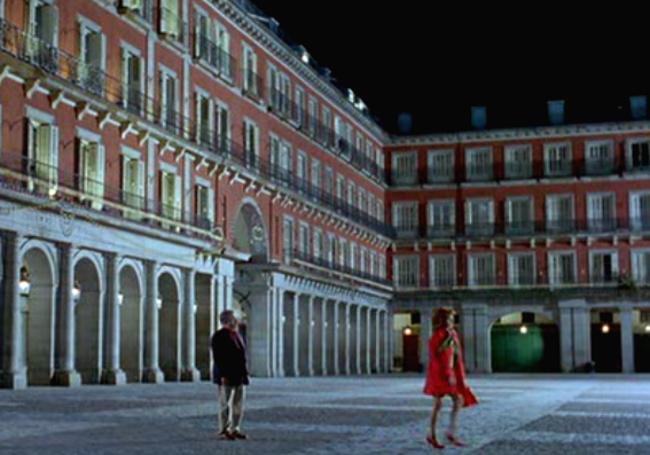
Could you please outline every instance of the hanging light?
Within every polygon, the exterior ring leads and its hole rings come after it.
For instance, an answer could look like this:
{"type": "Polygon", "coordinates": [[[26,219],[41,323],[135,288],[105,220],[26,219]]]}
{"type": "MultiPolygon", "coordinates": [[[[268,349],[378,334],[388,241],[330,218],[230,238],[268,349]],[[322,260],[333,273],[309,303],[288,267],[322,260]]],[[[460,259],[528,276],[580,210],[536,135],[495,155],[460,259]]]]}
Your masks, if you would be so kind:
{"type": "Polygon", "coordinates": [[[409,327],[405,327],[403,331],[403,333],[405,336],[409,336],[413,333],[411,328],[409,327]]]}
{"type": "Polygon", "coordinates": [[[605,323],[604,325],[603,323],[601,330],[603,334],[608,334],[610,332],[610,328],[609,324],[605,323]]]}
{"type": "Polygon", "coordinates": [[[79,282],[75,280],[72,291],[72,298],[75,300],[79,299],[81,292],[81,286],[79,282]]]}
{"type": "Polygon", "coordinates": [[[31,287],[30,275],[27,267],[23,266],[20,270],[19,291],[20,295],[24,297],[30,296],[29,295],[31,287]]]}
{"type": "Polygon", "coordinates": [[[526,325],[521,325],[520,329],[519,330],[520,334],[524,335],[528,333],[528,329],[526,325]]]}

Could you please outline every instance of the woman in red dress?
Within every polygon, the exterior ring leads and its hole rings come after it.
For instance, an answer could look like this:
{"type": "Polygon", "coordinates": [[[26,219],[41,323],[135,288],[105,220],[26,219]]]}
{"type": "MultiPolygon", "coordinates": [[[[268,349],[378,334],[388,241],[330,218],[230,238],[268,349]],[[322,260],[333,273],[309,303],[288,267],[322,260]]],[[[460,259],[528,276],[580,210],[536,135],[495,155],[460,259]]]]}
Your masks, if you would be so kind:
{"type": "Polygon", "coordinates": [[[458,447],[466,445],[456,436],[457,431],[460,408],[475,405],[478,401],[467,383],[459,336],[453,327],[453,310],[446,308],[439,308],[433,318],[434,332],[429,341],[429,361],[424,389],[424,393],[434,398],[430,433],[427,437],[427,442],[437,449],[443,449],[444,445],[438,442],[436,434],[436,426],[439,413],[442,406],[442,398],[447,395],[453,399],[453,405],[449,427],[446,436],[449,442],[458,447]]]}

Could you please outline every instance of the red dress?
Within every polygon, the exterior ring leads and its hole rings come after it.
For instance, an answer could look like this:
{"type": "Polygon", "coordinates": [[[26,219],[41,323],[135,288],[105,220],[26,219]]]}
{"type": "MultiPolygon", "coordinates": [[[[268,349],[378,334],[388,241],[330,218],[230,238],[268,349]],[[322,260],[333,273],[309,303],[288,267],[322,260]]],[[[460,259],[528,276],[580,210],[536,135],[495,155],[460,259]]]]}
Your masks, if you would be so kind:
{"type": "Polygon", "coordinates": [[[467,383],[463,359],[458,335],[455,330],[439,326],[429,340],[429,361],[424,389],[424,394],[435,396],[454,395],[461,395],[463,399],[463,406],[467,407],[477,404],[478,400],[467,383]],[[453,344],[442,346],[451,333],[453,344]]]}

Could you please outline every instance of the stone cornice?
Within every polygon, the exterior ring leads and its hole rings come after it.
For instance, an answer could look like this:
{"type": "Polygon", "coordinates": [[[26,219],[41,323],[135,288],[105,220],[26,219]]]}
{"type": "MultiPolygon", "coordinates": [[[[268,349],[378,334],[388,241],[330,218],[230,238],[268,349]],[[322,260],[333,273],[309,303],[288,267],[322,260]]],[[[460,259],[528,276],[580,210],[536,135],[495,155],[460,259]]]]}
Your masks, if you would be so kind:
{"type": "Polygon", "coordinates": [[[295,55],[293,50],[288,45],[261,26],[235,3],[229,0],[214,0],[213,4],[218,7],[221,12],[226,15],[251,36],[302,77],[311,83],[323,94],[329,97],[339,109],[343,110],[365,128],[374,134],[376,139],[386,143],[389,139],[388,134],[376,123],[356,110],[331,83],[327,81],[312,68],[306,65],[295,55]]]}
{"type": "Polygon", "coordinates": [[[395,147],[433,145],[444,145],[464,143],[474,143],[494,141],[515,141],[541,139],[556,138],[570,136],[584,136],[604,134],[637,133],[650,133],[650,121],[644,120],[643,121],[615,122],[537,127],[475,131],[470,131],[455,133],[446,133],[416,136],[392,136],[389,146],[395,147]]]}

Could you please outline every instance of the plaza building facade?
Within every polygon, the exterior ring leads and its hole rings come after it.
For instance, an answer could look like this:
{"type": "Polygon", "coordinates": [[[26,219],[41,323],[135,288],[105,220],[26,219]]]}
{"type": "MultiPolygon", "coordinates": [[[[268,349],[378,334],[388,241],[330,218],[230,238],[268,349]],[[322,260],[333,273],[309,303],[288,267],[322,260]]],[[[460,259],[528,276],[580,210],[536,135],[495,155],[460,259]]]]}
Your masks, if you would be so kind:
{"type": "Polygon", "coordinates": [[[2,279],[0,350],[3,387],[20,388],[33,385],[121,384],[127,382],[195,381],[211,377],[209,339],[218,324],[218,312],[231,307],[242,319],[253,375],[369,374],[389,370],[390,286],[385,273],[390,230],[384,225],[383,131],[309,62],[308,54],[281,41],[277,27],[249,2],[193,0],[0,0],[0,112],[2,124],[0,162],[0,215],[2,279]]]}
{"type": "Polygon", "coordinates": [[[207,380],[211,374],[209,338],[223,309],[234,309],[241,318],[253,376],[364,374],[423,368],[433,311],[441,305],[456,307],[469,371],[580,371],[594,361],[600,371],[644,371],[648,366],[650,320],[644,286],[650,279],[650,244],[645,240],[650,222],[650,128],[642,99],[634,99],[631,119],[625,122],[571,126],[551,118],[556,125],[537,128],[485,131],[425,136],[390,136],[371,118],[362,99],[336,86],[329,70],[319,66],[305,48],[287,42],[278,23],[246,0],[0,0],[0,280],[0,374],[3,387],[207,380]]]}

